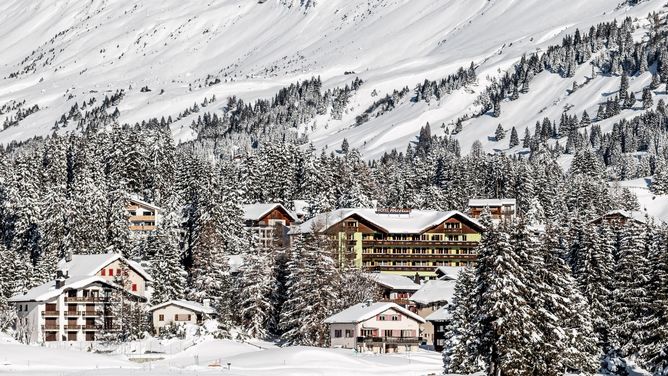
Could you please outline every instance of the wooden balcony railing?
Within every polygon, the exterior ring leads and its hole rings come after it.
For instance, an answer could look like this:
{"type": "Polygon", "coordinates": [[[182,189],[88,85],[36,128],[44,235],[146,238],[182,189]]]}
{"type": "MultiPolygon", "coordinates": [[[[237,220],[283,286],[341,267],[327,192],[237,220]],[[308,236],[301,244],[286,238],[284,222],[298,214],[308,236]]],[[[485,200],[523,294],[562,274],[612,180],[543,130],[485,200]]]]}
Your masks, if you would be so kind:
{"type": "Polygon", "coordinates": [[[130,230],[135,231],[152,231],[156,230],[157,227],[153,225],[152,226],[146,225],[130,225],[129,228],[130,230]]]}
{"type": "Polygon", "coordinates": [[[475,241],[467,241],[433,240],[384,240],[363,240],[363,246],[391,246],[414,247],[426,248],[441,247],[476,247],[479,243],[475,241]]]}
{"type": "Polygon", "coordinates": [[[45,330],[51,331],[54,330],[59,330],[59,325],[57,324],[45,324],[47,325],[42,325],[42,329],[45,330]]]}
{"type": "Polygon", "coordinates": [[[104,326],[99,324],[84,324],[86,325],[81,325],[81,328],[84,330],[99,330],[104,328],[104,326]]]}
{"type": "Polygon", "coordinates": [[[413,254],[405,253],[362,253],[362,260],[386,259],[384,260],[410,259],[417,260],[426,259],[433,260],[431,259],[448,260],[475,260],[478,255],[464,254],[457,255],[453,254],[427,254],[411,253],[413,254]]]}
{"type": "Polygon", "coordinates": [[[42,312],[42,316],[50,316],[48,317],[58,316],[60,315],[60,311],[56,311],[58,310],[54,311],[44,311],[42,312]]]}
{"type": "Polygon", "coordinates": [[[422,337],[357,337],[357,343],[374,344],[417,344],[422,341],[422,337]]]}
{"type": "Polygon", "coordinates": [[[87,310],[85,311],[81,311],[81,316],[89,316],[87,317],[95,316],[95,317],[103,315],[101,311],[91,311],[87,310]]]}
{"type": "Polygon", "coordinates": [[[110,298],[103,296],[94,296],[82,297],[76,296],[78,297],[65,297],[65,301],[68,302],[108,302],[110,298]]]}
{"type": "Polygon", "coordinates": [[[384,266],[381,265],[377,266],[365,266],[365,270],[372,271],[382,271],[405,272],[409,272],[413,273],[418,272],[434,272],[436,265],[432,266],[401,266],[397,265],[389,266],[384,266]]]}
{"type": "Polygon", "coordinates": [[[77,330],[81,328],[81,325],[65,325],[64,328],[66,330],[77,330]]]}
{"type": "Polygon", "coordinates": [[[130,216],[129,219],[130,222],[147,222],[145,221],[151,222],[155,222],[156,218],[156,216],[154,215],[136,215],[134,216],[130,216]]]}

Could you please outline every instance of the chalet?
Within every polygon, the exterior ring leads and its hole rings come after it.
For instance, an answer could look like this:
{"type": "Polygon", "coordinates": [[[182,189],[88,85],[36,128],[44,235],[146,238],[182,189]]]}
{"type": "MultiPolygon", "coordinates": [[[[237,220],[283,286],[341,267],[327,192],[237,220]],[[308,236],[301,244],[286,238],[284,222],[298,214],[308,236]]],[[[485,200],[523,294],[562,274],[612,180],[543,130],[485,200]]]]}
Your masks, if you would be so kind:
{"type": "Polygon", "coordinates": [[[472,218],[480,218],[485,209],[489,210],[492,220],[496,222],[505,221],[510,221],[514,219],[516,215],[516,199],[469,199],[468,211],[472,218]]]}
{"type": "Polygon", "coordinates": [[[358,351],[371,351],[377,353],[406,352],[417,350],[421,341],[418,335],[421,325],[426,322],[423,318],[394,303],[388,302],[367,302],[355,305],[327,318],[324,322],[329,325],[331,343],[331,347],[354,349],[358,351]]]}
{"type": "Polygon", "coordinates": [[[646,213],[639,211],[613,210],[591,221],[590,224],[598,225],[604,223],[608,224],[612,226],[622,226],[629,222],[634,222],[642,225],[647,223],[648,219],[646,213]]]}
{"type": "Polygon", "coordinates": [[[435,269],[436,279],[443,280],[456,280],[458,277],[459,272],[464,268],[460,267],[440,266],[435,269]]]}
{"type": "Polygon", "coordinates": [[[75,255],[59,263],[58,275],[56,279],[10,298],[9,302],[15,307],[17,315],[17,327],[27,333],[28,341],[41,343],[59,341],[95,341],[101,333],[118,330],[118,320],[113,314],[113,304],[119,304],[111,298],[114,293],[120,291],[128,301],[143,303],[147,301],[147,283],[152,281],[151,277],[140,265],[117,254],[99,254],[95,255],[75,255]]]}
{"type": "Polygon", "coordinates": [[[373,209],[340,209],[319,215],[295,227],[290,233],[295,236],[304,233],[315,232],[327,235],[338,248],[340,262],[346,262],[370,271],[399,274],[411,277],[435,277],[434,269],[439,266],[463,266],[475,264],[476,258],[476,248],[480,240],[483,228],[477,221],[458,211],[443,212],[439,211],[400,209],[373,209]]]}
{"type": "Polygon", "coordinates": [[[279,246],[284,246],[288,245],[288,232],[291,226],[297,221],[297,217],[282,205],[275,203],[270,204],[255,204],[245,205],[243,208],[244,215],[243,216],[245,227],[255,233],[263,246],[268,246],[272,245],[279,246]]]}
{"type": "Polygon", "coordinates": [[[130,230],[136,232],[143,233],[141,232],[155,231],[159,225],[161,208],[135,198],[130,198],[126,207],[130,230]]]}
{"type": "Polygon", "coordinates": [[[164,327],[169,325],[190,324],[200,325],[204,320],[213,316],[216,312],[209,306],[209,302],[206,298],[202,304],[193,301],[181,300],[174,300],[162,303],[154,306],[149,309],[152,315],[152,322],[155,333],[158,334],[164,327]]]}
{"type": "MultiPolygon", "coordinates": [[[[456,280],[430,280],[425,282],[419,290],[412,295],[409,299],[415,306],[415,312],[421,317],[426,318],[439,309],[445,307],[452,302],[456,280]]],[[[427,322],[422,328],[421,336],[425,344],[435,346],[435,328],[432,322],[427,322]]]]}
{"type": "Polygon", "coordinates": [[[405,308],[411,302],[407,299],[420,288],[420,285],[414,282],[411,278],[401,275],[381,273],[367,273],[368,278],[375,282],[382,292],[382,300],[388,302],[393,302],[405,308]]]}
{"type": "Polygon", "coordinates": [[[441,352],[443,351],[445,344],[446,334],[447,330],[447,326],[452,318],[452,315],[447,306],[443,306],[435,311],[428,315],[425,319],[429,325],[433,326],[433,347],[434,351],[441,352]]]}

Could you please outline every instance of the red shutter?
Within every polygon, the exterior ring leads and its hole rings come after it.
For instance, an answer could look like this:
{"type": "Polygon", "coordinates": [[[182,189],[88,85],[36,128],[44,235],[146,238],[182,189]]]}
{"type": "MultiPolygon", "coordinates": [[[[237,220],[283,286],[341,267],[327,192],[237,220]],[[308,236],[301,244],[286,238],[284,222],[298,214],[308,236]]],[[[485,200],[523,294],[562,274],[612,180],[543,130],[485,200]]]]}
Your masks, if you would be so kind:
{"type": "Polygon", "coordinates": [[[113,276],[114,275],[114,271],[111,267],[109,270],[109,276],[113,276]]]}
{"type": "Polygon", "coordinates": [[[133,291],[137,291],[137,284],[132,284],[131,289],[133,291]]]}
{"type": "Polygon", "coordinates": [[[103,268],[101,271],[101,276],[105,276],[106,274],[106,269],[103,268]]]}

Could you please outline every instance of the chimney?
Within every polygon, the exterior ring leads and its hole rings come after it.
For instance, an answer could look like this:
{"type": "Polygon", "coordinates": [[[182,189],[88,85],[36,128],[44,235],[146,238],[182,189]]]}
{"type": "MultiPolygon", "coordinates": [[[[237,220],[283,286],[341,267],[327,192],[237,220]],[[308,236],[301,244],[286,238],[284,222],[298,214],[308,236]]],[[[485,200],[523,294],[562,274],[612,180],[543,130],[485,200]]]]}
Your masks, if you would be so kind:
{"type": "Polygon", "coordinates": [[[373,200],[371,201],[373,209],[377,209],[378,205],[378,200],[373,200]]]}
{"type": "Polygon", "coordinates": [[[373,304],[373,300],[372,299],[368,299],[365,301],[365,305],[368,307],[372,305],[373,304]]]}
{"type": "Polygon", "coordinates": [[[421,284],[421,280],[419,275],[416,271],[414,278],[414,283],[419,284],[417,285],[421,284]]]}
{"type": "Polygon", "coordinates": [[[67,269],[59,269],[57,270],[56,283],[56,289],[59,289],[63,287],[67,278],[69,278],[67,269]]]}
{"type": "Polygon", "coordinates": [[[210,303],[211,299],[207,298],[203,299],[203,306],[206,308],[210,308],[210,303]]]}
{"type": "Polygon", "coordinates": [[[68,250],[66,253],[65,257],[65,261],[67,262],[71,262],[72,260],[72,254],[71,250],[68,250]]]}

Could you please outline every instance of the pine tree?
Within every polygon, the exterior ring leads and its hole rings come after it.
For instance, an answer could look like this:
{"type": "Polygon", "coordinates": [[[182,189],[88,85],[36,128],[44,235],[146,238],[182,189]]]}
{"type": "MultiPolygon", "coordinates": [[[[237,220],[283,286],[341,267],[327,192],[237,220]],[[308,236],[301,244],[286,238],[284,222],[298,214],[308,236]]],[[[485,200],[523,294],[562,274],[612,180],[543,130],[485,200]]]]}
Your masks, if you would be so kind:
{"type": "Polygon", "coordinates": [[[476,303],[474,295],[470,292],[474,291],[475,283],[475,275],[473,269],[465,268],[459,273],[452,301],[452,303],[448,308],[452,315],[452,319],[449,322],[446,329],[446,336],[443,354],[444,369],[445,373],[458,373],[467,374],[477,372],[481,369],[478,359],[476,359],[475,338],[473,328],[476,303]]]}
{"type": "Polygon", "coordinates": [[[517,131],[515,127],[513,126],[511,130],[511,132],[509,144],[509,148],[512,148],[518,145],[519,145],[519,139],[517,131]]]}
{"type": "Polygon", "coordinates": [[[282,307],[280,325],[283,332],[282,337],[287,344],[297,345],[324,346],[329,338],[327,328],[323,321],[333,313],[338,305],[337,298],[338,289],[336,264],[325,249],[322,239],[316,235],[308,234],[297,239],[291,247],[291,255],[288,264],[288,273],[286,285],[286,300],[282,307]]]}
{"type": "Polygon", "coordinates": [[[495,140],[498,141],[502,140],[505,136],[505,131],[500,123],[498,125],[495,132],[495,140]]]}
{"type": "Polygon", "coordinates": [[[275,274],[274,257],[271,250],[266,250],[256,245],[243,255],[243,262],[240,269],[239,286],[239,312],[241,325],[247,335],[254,338],[265,338],[269,335],[270,321],[276,309],[272,294],[276,278],[275,274]]]}
{"type": "Polygon", "coordinates": [[[643,107],[646,110],[651,108],[654,104],[652,93],[648,86],[647,87],[643,89],[642,99],[643,107]]]}

